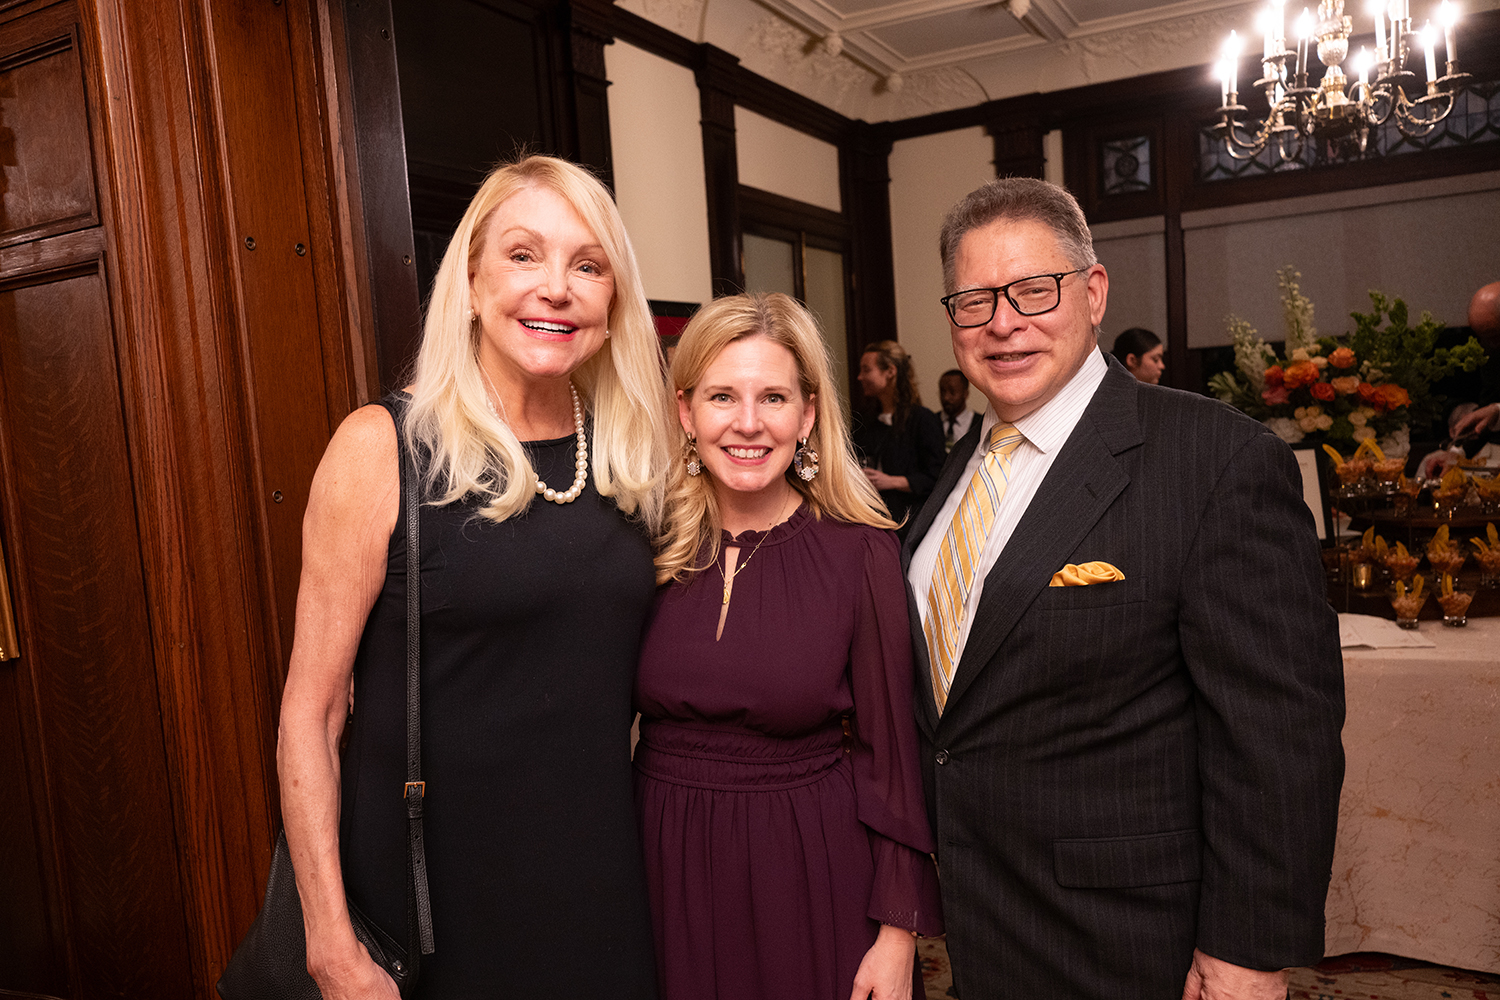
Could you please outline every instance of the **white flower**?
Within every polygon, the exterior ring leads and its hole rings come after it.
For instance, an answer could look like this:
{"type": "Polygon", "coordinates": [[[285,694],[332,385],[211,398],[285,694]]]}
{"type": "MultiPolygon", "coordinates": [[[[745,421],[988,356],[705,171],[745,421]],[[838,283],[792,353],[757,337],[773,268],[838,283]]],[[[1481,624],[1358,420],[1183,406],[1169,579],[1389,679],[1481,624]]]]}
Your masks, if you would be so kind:
{"type": "Polygon", "coordinates": [[[1290,361],[1309,361],[1309,356],[1308,350],[1303,348],[1297,348],[1291,353],[1290,361]]]}
{"type": "Polygon", "coordinates": [[[1305,432],[1312,432],[1318,429],[1318,417],[1310,415],[1302,418],[1297,421],[1300,428],[1305,432]]]}
{"type": "Polygon", "coordinates": [[[1409,453],[1410,449],[1409,428],[1405,424],[1392,433],[1378,443],[1383,452],[1394,455],[1400,455],[1409,453]]]}
{"type": "Polygon", "coordinates": [[[1296,444],[1306,436],[1296,420],[1284,417],[1273,417],[1264,421],[1265,425],[1270,429],[1280,438],[1290,444],[1296,444]]]}
{"type": "Polygon", "coordinates": [[[1367,427],[1359,427],[1353,434],[1353,438],[1356,442],[1360,442],[1372,439],[1376,437],[1376,433],[1373,428],[1367,427]]]}
{"type": "Polygon", "coordinates": [[[1314,356],[1309,359],[1317,368],[1321,369],[1326,368],[1329,362],[1327,358],[1320,356],[1314,356]]]}
{"type": "Polygon", "coordinates": [[[1332,416],[1325,414],[1321,414],[1315,418],[1316,429],[1325,431],[1331,429],[1333,422],[1332,416]]]}
{"type": "Polygon", "coordinates": [[[1355,410],[1350,412],[1347,418],[1351,424],[1357,428],[1364,429],[1369,419],[1362,410],[1355,410]]]}

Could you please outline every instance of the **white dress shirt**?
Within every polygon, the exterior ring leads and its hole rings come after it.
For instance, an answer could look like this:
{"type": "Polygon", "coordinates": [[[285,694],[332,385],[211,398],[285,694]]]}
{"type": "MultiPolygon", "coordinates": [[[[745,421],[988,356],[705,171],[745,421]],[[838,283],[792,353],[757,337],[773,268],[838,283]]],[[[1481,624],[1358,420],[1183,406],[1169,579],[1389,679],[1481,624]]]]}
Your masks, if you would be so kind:
{"type": "Polygon", "coordinates": [[[951,418],[944,412],[940,413],[945,435],[945,443],[948,450],[968,432],[974,419],[979,415],[972,410],[966,408],[956,417],[951,418]]]}
{"type": "MultiPolygon", "coordinates": [[[[1010,479],[984,547],[974,584],[968,595],[954,661],[961,657],[982,592],[984,582],[1051,467],[1057,455],[1073,431],[1109,368],[1100,351],[1091,352],[1079,369],[1053,398],[1014,424],[1025,439],[1012,455],[1010,479]]],[[[939,552],[956,511],[986,451],[981,445],[999,420],[992,406],[981,423],[980,441],[914,554],[907,575],[916,596],[924,627],[928,616],[928,593],[939,552]]]]}

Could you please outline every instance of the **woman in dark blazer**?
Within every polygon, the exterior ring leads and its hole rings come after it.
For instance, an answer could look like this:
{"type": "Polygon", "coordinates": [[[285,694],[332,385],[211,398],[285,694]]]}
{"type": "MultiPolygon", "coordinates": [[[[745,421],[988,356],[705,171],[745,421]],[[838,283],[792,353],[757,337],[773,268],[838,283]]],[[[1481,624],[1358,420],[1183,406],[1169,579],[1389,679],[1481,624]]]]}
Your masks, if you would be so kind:
{"type": "Polygon", "coordinates": [[[897,342],[887,340],[869,344],[862,356],[857,378],[866,398],[866,407],[854,415],[852,437],[866,474],[899,525],[898,534],[904,537],[906,528],[930,493],[946,457],[941,419],[922,405],[910,356],[897,342]]]}

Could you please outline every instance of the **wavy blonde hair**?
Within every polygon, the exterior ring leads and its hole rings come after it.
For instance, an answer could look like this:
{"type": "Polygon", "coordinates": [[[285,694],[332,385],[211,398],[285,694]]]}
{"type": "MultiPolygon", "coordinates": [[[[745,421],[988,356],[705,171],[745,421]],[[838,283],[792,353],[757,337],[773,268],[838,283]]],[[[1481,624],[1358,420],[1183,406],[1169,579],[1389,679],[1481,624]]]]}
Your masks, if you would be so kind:
{"type": "Polygon", "coordinates": [[[494,211],[511,196],[527,188],[547,188],[568,202],[604,249],[615,286],[608,314],[609,336],[599,351],[572,372],[571,378],[593,419],[591,469],[596,489],[626,513],[639,517],[654,536],[663,526],[664,469],[671,460],[670,399],[664,384],[663,361],[632,248],[610,193],[591,173],[567,161],[545,156],[531,156],[499,166],[488,175],[467,208],[445,252],[429,302],[405,420],[408,439],[429,453],[423,484],[437,506],[471,496],[478,499],[481,516],[498,522],[525,511],[533,497],[536,474],[512,427],[491,412],[478,361],[478,326],[470,321],[469,271],[477,265],[494,211]]]}
{"type": "MultiPolygon", "coordinates": [[[[789,467],[785,474],[787,481],[806,499],[814,515],[888,529],[896,527],[883,503],[854,458],[825,343],[808,311],[785,293],[728,296],[716,300],[695,315],[681,335],[670,370],[671,384],[689,400],[704,372],[729,344],[760,335],[787,348],[795,358],[802,398],[815,397],[815,421],[807,445],[819,455],[819,474],[808,484],[789,467]]],[[[718,557],[722,519],[711,472],[689,477],[682,459],[670,467],[667,486],[668,526],[657,538],[657,584],[680,579],[713,563],[718,557]]],[[[678,451],[685,458],[690,442],[679,424],[678,451]]]]}

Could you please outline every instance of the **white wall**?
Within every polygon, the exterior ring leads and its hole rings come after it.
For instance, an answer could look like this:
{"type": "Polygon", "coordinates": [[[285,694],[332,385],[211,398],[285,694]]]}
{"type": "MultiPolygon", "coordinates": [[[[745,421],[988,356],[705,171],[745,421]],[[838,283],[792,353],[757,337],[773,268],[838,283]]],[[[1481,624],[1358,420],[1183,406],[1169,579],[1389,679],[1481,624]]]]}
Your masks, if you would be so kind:
{"type": "Polygon", "coordinates": [[[1109,289],[1106,313],[1101,326],[1101,345],[1108,351],[1120,332],[1133,326],[1152,330],[1165,342],[1167,331],[1166,276],[1164,219],[1159,217],[1100,224],[1091,227],[1096,254],[1108,273],[1109,289]]]}
{"type": "Polygon", "coordinates": [[[606,69],[611,83],[608,98],[617,203],[634,247],[648,298],[706,304],[712,298],[706,192],[698,90],[692,71],[620,41],[605,47],[606,69]]]}
{"type": "MultiPolygon", "coordinates": [[[[947,320],[939,300],[944,293],[937,241],[943,217],[952,206],[976,188],[994,179],[993,142],[981,126],[973,128],[897,141],[889,158],[893,259],[895,275],[898,339],[913,357],[924,404],[933,409],[938,408],[937,381],[942,372],[955,366],[947,320]]],[[[978,393],[971,393],[970,405],[981,410],[986,404],[978,393]]]]}
{"type": "Polygon", "coordinates": [[[1415,317],[1424,309],[1448,325],[1465,325],[1468,301],[1475,290],[1498,277],[1500,253],[1500,172],[1490,172],[1184,214],[1189,347],[1227,345],[1224,317],[1231,312],[1249,321],[1267,341],[1283,340],[1285,332],[1274,271],[1291,263],[1302,272],[1301,290],[1315,306],[1314,322],[1320,335],[1333,336],[1352,331],[1351,311],[1370,312],[1369,289],[1404,299],[1415,317]]]}
{"type": "Polygon", "coordinates": [[[737,162],[739,183],[841,213],[838,150],[836,146],[786,126],[736,105],[735,112],[737,162]]]}

